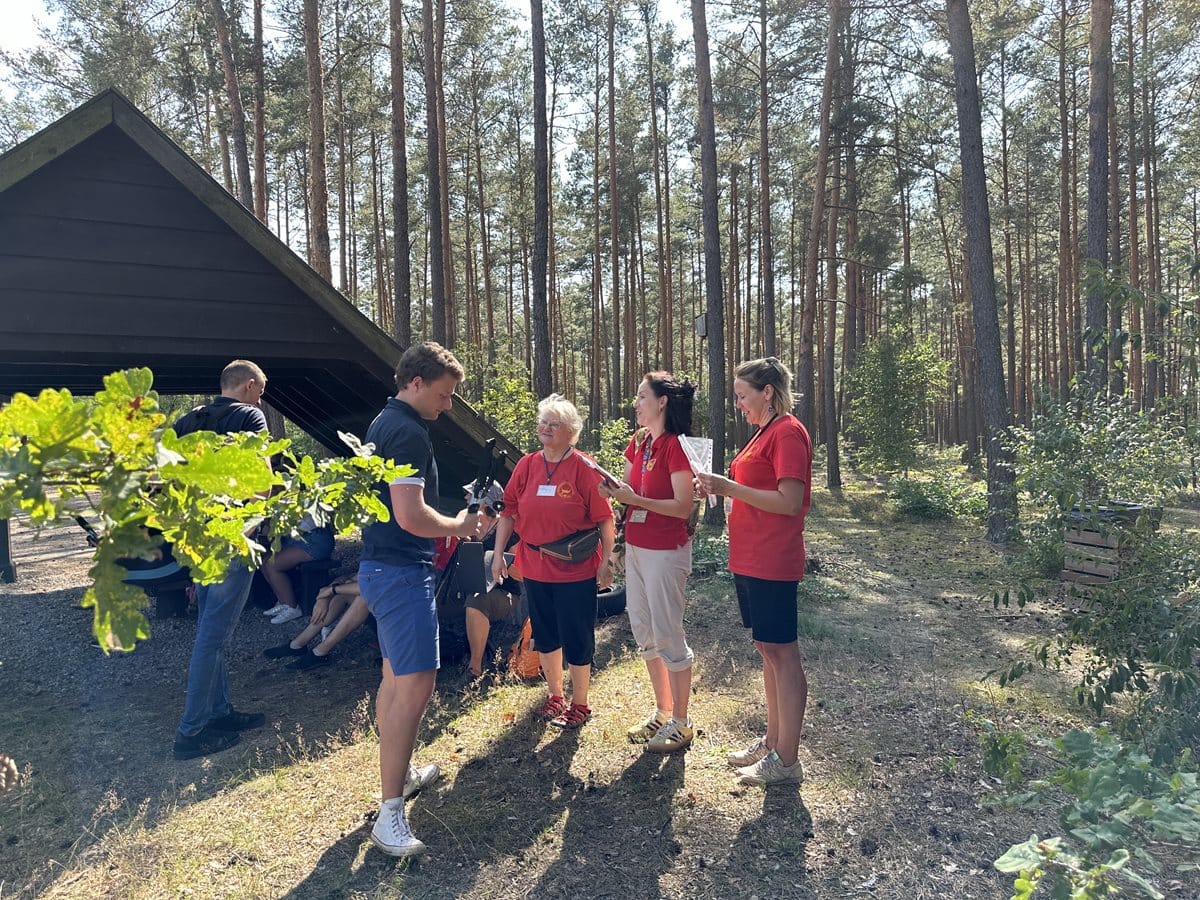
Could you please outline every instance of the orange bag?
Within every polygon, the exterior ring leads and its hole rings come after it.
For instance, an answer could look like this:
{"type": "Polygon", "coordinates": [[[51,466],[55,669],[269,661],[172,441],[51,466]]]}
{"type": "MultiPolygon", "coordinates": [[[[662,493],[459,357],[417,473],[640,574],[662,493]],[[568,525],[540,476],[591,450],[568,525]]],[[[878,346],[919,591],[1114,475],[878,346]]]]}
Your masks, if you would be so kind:
{"type": "Polygon", "coordinates": [[[532,648],[532,634],[531,621],[526,618],[519,640],[513,645],[510,655],[510,670],[519,677],[523,679],[535,679],[541,674],[540,659],[538,652],[532,648]]]}

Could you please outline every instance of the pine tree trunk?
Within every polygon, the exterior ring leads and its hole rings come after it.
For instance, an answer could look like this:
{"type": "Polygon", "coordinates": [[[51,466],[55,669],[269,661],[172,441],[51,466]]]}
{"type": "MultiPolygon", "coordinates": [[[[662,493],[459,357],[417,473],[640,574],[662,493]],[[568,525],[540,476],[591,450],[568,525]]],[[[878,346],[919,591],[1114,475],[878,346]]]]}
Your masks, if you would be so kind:
{"type": "MultiPolygon", "coordinates": [[[[724,374],[725,357],[720,240],[718,215],[717,162],[714,111],[705,0],[690,0],[695,52],[701,160],[702,210],[709,376],[708,381],[710,432],[713,442],[713,472],[723,472],[725,463],[725,397],[727,389],[724,374]]],[[[719,525],[724,522],[723,506],[718,504],[707,509],[703,520],[710,525],[719,525]]]]}
{"type": "Polygon", "coordinates": [[[664,213],[664,202],[661,167],[663,155],[660,148],[651,12],[649,4],[643,2],[641,9],[646,34],[647,50],[647,75],[649,98],[653,170],[655,188],[657,287],[659,307],[659,348],[657,356],[658,365],[669,371],[673,366],[673,329],[670,294],[671,284],[668,269],[670,255],[665,236],[664,213]]]}
{"type": "Polygon", "coordinates": [[[1057,307],[1059,347],[1058,368],[1058,386],[1060,397],[1064,400],[1068,397],[1072,362],[1072,344],[1068,322],[1073,291],[1072,244],[1070,222],[1071,208],[1069,123],[1066,82],[1067,30],[1067,0],[1061,0],[1059,16],[1059,123],[1060,145],[1059,174],[1059,250],[1057,307]]]}
{"type": "Polygon", "coordinates": [[[265,79],[263,49],[263,0],[254,0],[254,41],[253,60],[255,91],[255,104],[253,116],[254,140],[254,209],[256,217],[266,225],[268,216],[268,193],[266,175],[265,108],[265,79]]]}
{"type": "Polygon", "coordinates": [[[954,66],[962,174],[962,206],[969,250],[967,267],[971,291],[976,351],[988,472],[989,513],[987,534],[989,541],[998,542],[1007,540],[1016,522],[1016,498],[1009,455],[1001,443],[1003,433],[1010,423],[1009,408],[1005,392],[995,294],[994,270],[976,66],[971,24],[965,0],[946,0],[950,48],[954,66]]]}
{"type": "Polygon", "coordinates": [[[440,137],[438,110],[438,93],[432,0],[423,0],[422,8],[423,46],[426,111],[427,165],[427,185],[430,303],[432,314],[432,339],[444,345],[448,343],[447,332],[447,302],[444,261],[445,257],[444,243],[448,238],[443,231],[440,137]]]}
{"type": "Polygon", "coordinates": [[[210,0],[210,8],[213,18],[224,78],[229,109],[230,126],[237,177],[237,195],[239,200],[247,209],[254,210],[254,204],[245,123],[245,116],[240,91],[240,82],[233,54],[227,14],[222,0],[210,0]]]}
{"type": "Polygon", "coordinates": [[[547,136],[545,38],[543,19],[542,0],[531,0],[534,119],[534,230],[533,234],[532,335],[534,346],[533,389],[537,397],[544,398],[553,391],[550,357],[547,294],[548,213],[549,195],[548,177],[549,171],[547,136]]]}
{"type": "Polygon", "coordinates": [[[1108,109],[1112,62],[1111,46],[1113,9],[1111,0],[1092,0],[1091,9],[1088,148],[1089,152],[1087,191],[1088,220],[1087,227],[1087,257],[1091,270],[1088,277],[1085,324],[1087,377],[1093,391],[1099,391],[1105,386],[1107,375],[1103,342],[1107,320],[1104,282],[1108,264],[1109,140],[1108,109]]]}
{"type": "Polygon", "coordinates": [[[304,28],[309,100],[309,133],[311,242],[309,248],[309,263],[325,280],[332,281],[328,219],[328,193],[326,167],[323,71],[321,52],[318,0],[303,0],[304,28]]]}
{"type": "Polygon", "coordinates": [[[609,418],[615,418],[620,414],[619,407],[623,391],[622,366],[622,332],[619,235],[618,230],[618,205],[620,200],[617,180],[615,97],[615,11],[610,4],[607,13],[608,80],[607,85],[608,136],[609,237],[610,243],[611,292],[613,341],[612,352],[612,389],[609,399],[609,418]]]}
{"type": "Polygon", "coordinates": [[[392,92],[391,97],[392,177],[392,214],[395,237],[393,243],[393,263],[395,286],[393,291],[394,313],[394,336],[399,344],[405,348],[412,344],[412,307],[410,259],[411,245],[408,196],[408,166],[406,136],[407,118],[405,95],[405,63],[402,0],[390,0],[390,65],[392,92]]]}
{"type": "Polygon", "coordinates": [[[842,14],[842,0],[830,0],[825,69],[819,115],[819,130],[812,210],[805,261],[804,304],[802,314],[800,363],[797,382],[799,393],[799,418],[810,430],[814,427],[816,410],[813,336],[817,305],[818,268],[824,214],[830,133],[830,114],[834,82],[837,76],[838,58],[838,36],[842,14]]]}
{"type": "Polygon", "coordinates": [[[778,355],[777,339],[775,282],[771,212],[771,190],[768,123],[769,103],[768,38],[767,0],[759,0],[759,175],[762,285],[762,323],[764,351],[766,356],[773,357],[778,355]]]}

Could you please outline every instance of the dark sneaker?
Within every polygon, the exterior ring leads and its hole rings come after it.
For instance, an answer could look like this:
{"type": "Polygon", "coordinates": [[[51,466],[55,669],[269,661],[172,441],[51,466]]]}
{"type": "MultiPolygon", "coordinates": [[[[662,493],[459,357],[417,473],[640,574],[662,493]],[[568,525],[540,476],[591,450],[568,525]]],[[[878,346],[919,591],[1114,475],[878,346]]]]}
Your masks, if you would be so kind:
{"type": "Polygon", "coordinates": [[[263,652],[264,657],[271,659],[279,659],[291,656],[301,656],[306,652],[306,648],[294,649],[289,642],[281,645],[265,649],[263,652]]]}
{"type": "Polygon", "coordinates": [[[221,751],[237,744],[240,740],[240,734],[235,731],[222,731],[207,727],[196,735],[192,736],[177,735],[173,751],[175,760],[187,760],[196,758],[221,751]]]}
{"type": "Polygon", "coordinates": [[[247,713],[234,710],[230,713],[219,718],[211,720],[205,728],[227,732],[238,732],[262,727],[266,721],[265,715],[261,713],[247,713]]]}
{"type": "Polygon", "coordinates": [[[285,668],[290,670],[307,671],[331,665],[332,659],[328,654],[323,656],[315,654],[310,650],[303,656],[289,663],[285,668]]]}

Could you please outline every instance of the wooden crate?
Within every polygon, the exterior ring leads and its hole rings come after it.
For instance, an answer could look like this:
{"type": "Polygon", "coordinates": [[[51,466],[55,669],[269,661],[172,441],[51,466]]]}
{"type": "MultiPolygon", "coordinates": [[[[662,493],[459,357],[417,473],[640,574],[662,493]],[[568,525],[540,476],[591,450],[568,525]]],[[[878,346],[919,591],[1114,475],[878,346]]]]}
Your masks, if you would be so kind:
{"type": "Polygon", "coordinates": [[[1122,546],[1122,536],[1118,530],[1095,530],[1084,528],[1068,528],[1064,535],[1064,566],[1061,579],[1084,585],[1104,584],[1119,576],[1123,559],[1128,559],[1128,548],[1122,546]]]}
{"type": "Polygon", "coordinates": [[[1147,517],[1151,527],[1157,529],[1163,511],[1158,507],[1148,507],[1132,504],[1111,504],[1106,506],[1073,509],[1068,518],[1069,523],[1064,533],[1064,564],[1061,579],[1083,586],[1102,585],[1120,577],[1122,565],[1131,561],[1133,551],[1127,539],[1127,529],[1134,527],[1139,518],[1147,517]]]}

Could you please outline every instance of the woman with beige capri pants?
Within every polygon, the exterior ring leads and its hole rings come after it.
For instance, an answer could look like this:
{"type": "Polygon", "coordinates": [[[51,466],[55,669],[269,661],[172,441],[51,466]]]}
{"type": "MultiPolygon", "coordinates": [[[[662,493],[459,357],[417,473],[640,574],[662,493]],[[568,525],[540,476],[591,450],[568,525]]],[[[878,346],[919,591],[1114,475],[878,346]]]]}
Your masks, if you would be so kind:
{"type": "Polygon", "coordinates": [[[631,627],[646,665],[655,696],[656,710],[627,730],[630,741],[645,744],[647,750],[666,753],[684,749],[692,742],[695,733],[688,713],[694,653],[687,643],[683,625],[686,581],[691,569],[691,536],[686,525],[693,506],[693,474],[678,437],[691,431],[694,386],[677,381],[668,371],[648,372],[639,387],[634,407],[639,428],[627,446],[624,482],[618,485],[601,484],[601,493],[626,505],[625,532],[626,598],[631,627]]]}

